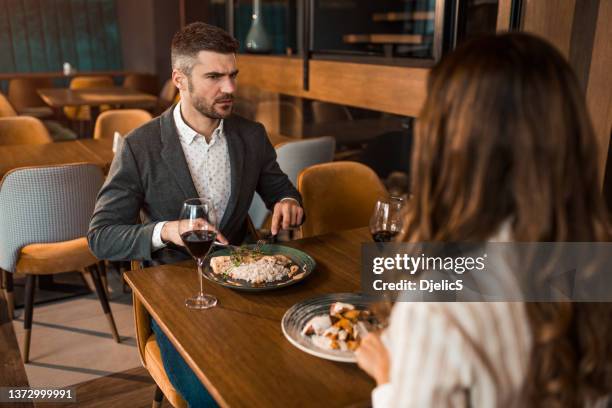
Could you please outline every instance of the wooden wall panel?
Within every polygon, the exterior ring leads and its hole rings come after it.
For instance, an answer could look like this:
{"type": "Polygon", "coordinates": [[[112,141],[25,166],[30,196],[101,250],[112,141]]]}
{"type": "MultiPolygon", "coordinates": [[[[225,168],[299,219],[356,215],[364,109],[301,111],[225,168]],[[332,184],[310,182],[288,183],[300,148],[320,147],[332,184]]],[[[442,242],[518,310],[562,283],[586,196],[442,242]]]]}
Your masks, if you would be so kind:
{"type": "Polygon", "coordinates": [[[600,9],[600,0],[581,0],[575,11],[573,19],[572,34],[569,55],[569,61],[575,72],[579,81],[582,90],[586,93],[588,82],[591,61],[593,56],[594,39],[597,26],[599,7],[600,9]]]}
{"type": "Polygon", "coordinates": [[[497,25],[496,28],[498,32],[508,31],[510,24],[511,9],[512,5],[512,0],[499,0],[498,5],[497,25]]]}
{"type": "Polygon", "coordinates": [[[572,26],[576,4],[576,0],[525,0],[524,5],[523,22],[522,27],[523,31],[531,32],[545,38],[551,42],[562,52],[564,56],[569,57],[570,46],[572,33],[572,26]]]}
{"type": "Polygon", "coordinates": [[[238,55],[239,85],[253,86],[269,91],[341,104],[409,116],[417,116],[425,97],[426,80],[428,69],[361,64],[331,61],[310,60],[310,84],[309,91],[304,91],[302,85],[302,61],[296,58],[243,55],[238,55]]]}
{"type": "Polygon", "coordinates": [[[612,36],[612,1],[601,0],[600,3],[592,55],[587,91],[587,102],[599,143],[600,156],[598,162],[602,163],[601,170],[601,179],[603,180],[604,165],[606,160],[612,127],[612,69],[612,47],[610,43],[612,36]]]}
{"type": "Polygon", "coordinates": [[[297,58],[266,56],[259,56],[239,54],[237,60],[238,68],[240,72],[238,82],[239,86],[243,84],[257,87],[270,92],[281,93],[296,96],[304,96],[304,92],[302,89],[302,60],[297,58]]]}
{"type": "Polygon", "coordinates": [[[409,116],[417,116],[425,99],[426,84],[428,69],[347,63],[315,60],[310,63],[311,75],[309,97],[330,102],[348,105],[386,112],[409,116]]]}

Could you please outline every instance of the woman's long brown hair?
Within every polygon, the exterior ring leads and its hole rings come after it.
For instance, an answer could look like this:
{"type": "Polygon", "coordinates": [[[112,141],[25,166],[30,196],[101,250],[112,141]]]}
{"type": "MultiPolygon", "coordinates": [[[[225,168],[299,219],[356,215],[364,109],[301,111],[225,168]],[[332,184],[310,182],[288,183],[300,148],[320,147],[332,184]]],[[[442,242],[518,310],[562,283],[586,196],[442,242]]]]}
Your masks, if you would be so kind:
{"type": "MultiPolygon", "coordinates": [[[[503,223],[509,221],[515,241],[610,241],[610,225],[598,184],[597,145],[583,95],[573,72],[562,56],[546,42],[530,35],[514,33],[480,38],[467,43],[445,58],[430,74],[427,99],[417,122],[412,166],[413,198],[402,239],[412,242],[435,241],[485,241],[497,232],[503,223]]],[[[523,398],[528,406],[581,406],[609,393],[612,388],[612,304],[576,303],[525,303],[533,338],[533,348],[523,398]]]]}

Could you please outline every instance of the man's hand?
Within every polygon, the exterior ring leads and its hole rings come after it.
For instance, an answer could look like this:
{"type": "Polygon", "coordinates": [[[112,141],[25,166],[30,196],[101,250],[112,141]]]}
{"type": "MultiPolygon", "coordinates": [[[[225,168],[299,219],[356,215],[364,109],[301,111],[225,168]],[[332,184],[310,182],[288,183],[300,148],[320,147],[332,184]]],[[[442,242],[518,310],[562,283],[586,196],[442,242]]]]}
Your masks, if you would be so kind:
{"type": "MultiPolygon", "coordinates": [[[[161,231],[161,238],[164,243],[171,242],[176,245],[180,246],[184,246],[184,245],[179,232],[179,227],[180,221],[170,221],[165,223],[161,231]]],[[[219,232],[217,232],[216,240],[225,245],[229,243],[227,239],[219,232]]],[[[198,229],[196,225],[193,229],[198,229]]]]}
{"type": "Polygon", "coordinates": [[[287,229],[301,225],[304,212],[302,208],[298,203],[298,202],[292,199],[284,199],[275,204],[271,224],[271,231],[272,235],[277,235],[280,229],[287,229]]]}
{"type": "Polygon", "coordinates": [[[359,366],[362,369],[376,381],[378,386],[389,382],[389,357],[388,352],[381,340],[379,334],[375,333],[370,333],[362,340],[359,348],[354,352],[359,366]]]}

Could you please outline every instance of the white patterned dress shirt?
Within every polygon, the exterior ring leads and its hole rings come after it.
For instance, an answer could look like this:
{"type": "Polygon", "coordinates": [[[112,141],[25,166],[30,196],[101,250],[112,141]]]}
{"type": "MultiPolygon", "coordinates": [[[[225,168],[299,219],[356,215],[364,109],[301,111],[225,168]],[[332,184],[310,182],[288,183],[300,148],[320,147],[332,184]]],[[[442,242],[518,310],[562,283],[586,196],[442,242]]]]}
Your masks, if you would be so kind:
{"type": "MultiPolygon", "coordinates": [[[[182,117],[179,103],[174,107],[173,115],[180,141],[193,182],[199,197],[206,197],[212,200],[217,213],[217,220],[219,224],[223,217],[231,194],[231,171],[227,141],[223,128],[223,118],[218,127],[213,131],[211,139],[207,144],[205,137],[199,134],[185,123],[182,117]]],[[[165,246],[161,238],[161,231],[166,221],[156,223],[152,237],[153,251],[165,246]]]]}

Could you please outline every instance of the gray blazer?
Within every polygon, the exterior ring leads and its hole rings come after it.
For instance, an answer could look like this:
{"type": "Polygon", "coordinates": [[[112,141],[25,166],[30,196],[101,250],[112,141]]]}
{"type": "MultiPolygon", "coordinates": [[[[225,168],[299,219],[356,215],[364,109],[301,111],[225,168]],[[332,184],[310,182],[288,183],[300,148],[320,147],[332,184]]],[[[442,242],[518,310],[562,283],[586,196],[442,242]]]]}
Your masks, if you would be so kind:
{"type": "MultiPolygon", "coordinates": [[[[99,259],[114,260],[148,260],[163,263],[170,263],[187,257],[184,249],[171,245],[152,253],[152,235],[155,224],[160,221],[177,220],[184,200],[198,196],[182,149],[171,109],[128,134],[113,161],[107,178],[98,195],[88,234],[89,247],[99,259]]],[[[220,223],[220,230],[232,244],[242,243],[246,233],[246,218],[255,190],[259,193],[269,208],[282,198],[291,197],[301,202],[300,194],[281,170],[276,161],[276,154],[262,125],[234,115],[224,120],[224,131],[227,139],[231,170],[231,192],[227,208],[220,223]]]]}

